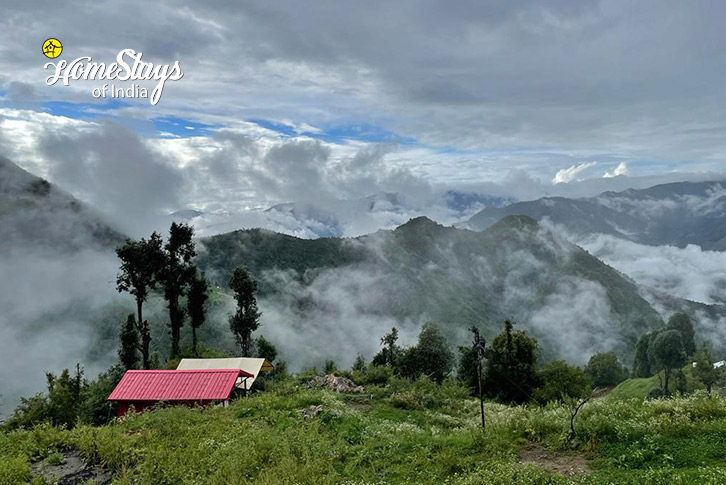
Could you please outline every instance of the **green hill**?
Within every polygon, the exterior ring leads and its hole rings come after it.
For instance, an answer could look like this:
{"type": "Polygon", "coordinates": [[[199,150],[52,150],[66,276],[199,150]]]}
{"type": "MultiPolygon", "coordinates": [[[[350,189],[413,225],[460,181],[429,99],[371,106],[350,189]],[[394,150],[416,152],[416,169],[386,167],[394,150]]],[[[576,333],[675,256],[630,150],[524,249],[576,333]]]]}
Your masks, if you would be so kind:
{"type": "Polygon", "coordinates": [[[392,231],[383,231],[352,239],[330,238],[306,240],[262,230],[244,230],[202,239],[198,263],[218,285],[225,286],[230,273],[239,265],[247,267],[259,282],[262,304],[269,308],[284,302],[291,326],[303,328],[312,320],[340,326],[353,325],[356,319],[376,318],[404,326],[408,322],[435,321],[441,323],[450,337],[460,340],[472,323],[486,326],[488,337],[498,333],[502,319],[513,318],[540,339],[544,352],[581,362],[597,349],[614,349],[627,356],[639,335],[661,324],[660,316],[639,293],[635,285],[614,269],[525,216],[506,217],[482,233],[442,226],[424,217],[414,219],[392,231]]]}
{"type": "Polygon", "coordinates": [[[618,399],[644,399],[653,390],[660,388],[661,384],[657,376],[653,376],[648,378],[632,378],[622,382],[611,391],[608,396],[618,399]]]}

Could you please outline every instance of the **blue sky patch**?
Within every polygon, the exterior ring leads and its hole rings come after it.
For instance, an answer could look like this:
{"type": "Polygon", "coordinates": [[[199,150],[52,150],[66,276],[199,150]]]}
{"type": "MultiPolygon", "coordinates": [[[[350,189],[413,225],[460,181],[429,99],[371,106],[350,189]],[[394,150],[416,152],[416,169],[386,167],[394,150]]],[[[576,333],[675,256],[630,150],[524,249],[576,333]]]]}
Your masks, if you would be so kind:
{"type": "Polygon", "coordinates": [[[252,123],[275,132],[281,135],[290,137],[299,136],[306,136],[328,142],[335,143],[340,143],[349,140],[378,143],[386,142],[404,145],[414,145],[419,143],[413,138],[400,136],[379,126],[368,124],[359,124],[341,125],[329,127],[321,127],[321,131],[306,131],[303,129],[297,129],[292,125],[275,121],[256,118],[246,120],[252,123]]]}
{"type": "Polygon", "coordinates": [[[104,103],[75,103],[63,101],[50,101],[42,103],[43,109],[53,115],[84,120],[94,120],[100,117],[110,117],[116,115],[111,111],[121,109],[130,106],[129,103],[117,100],[110,100],[104,103]]]}
{"type": "Polygon", "coordinates": [[[207,124],[194,121],[173,116],[164,116],[166,117],[155,118],[151,120],[159,136],[169,136],[186,138],[196,136],[210,136],[219,128],[223,126],[219,124],[207,124]]]}

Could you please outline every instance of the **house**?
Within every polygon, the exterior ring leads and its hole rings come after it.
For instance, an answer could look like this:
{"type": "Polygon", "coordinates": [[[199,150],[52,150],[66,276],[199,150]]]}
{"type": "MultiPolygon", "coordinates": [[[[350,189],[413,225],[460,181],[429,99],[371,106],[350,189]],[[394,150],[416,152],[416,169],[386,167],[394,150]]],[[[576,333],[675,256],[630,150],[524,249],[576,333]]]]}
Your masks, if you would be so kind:
{"type": "Polygon", "coordinates": [[[197,369],[193,370],[130,370],[126,372],[119,383],[107,399],[118,403],[118,416],[123,416],[132,405],[136,411],[153,408],[160,403],[180,404],[189,406],[194,405],[208,405],[214,403],[222,403],[226,405],[236,387],[241,384],[246,387],[246,379],[253,378],[252,374],[240,369],[197,369]]]}
{"type": "Polygon", "coordinates": [[[201,359],[186,358],[182,359],[177,367],[177,370],[208,369],[233,369],[242,370],[253,375],[252,376],[237,383],[237,387],[241,389],[245,392],[250,389],[255,380],[261,372],[268,372],[274,370],[274,366],[270,362],[263,358],[219,358],[201,359]]]}

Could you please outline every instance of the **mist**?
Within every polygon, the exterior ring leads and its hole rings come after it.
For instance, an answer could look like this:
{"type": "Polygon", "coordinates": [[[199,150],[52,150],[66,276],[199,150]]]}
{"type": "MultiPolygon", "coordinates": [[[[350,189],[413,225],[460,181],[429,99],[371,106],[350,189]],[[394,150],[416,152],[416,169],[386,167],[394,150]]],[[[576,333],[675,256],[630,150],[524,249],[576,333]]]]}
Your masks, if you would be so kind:
{"type": "Polygon", "coordinates": [[[104,319],[119,317],[134,308],[132,304],[119,298],[115,290],[116,255],[89,250],[63,255],[37,251],[16,249],[9,253],[0,253],[0,311],[0,353],[3,357],[3,364],[0,368],[0,393],[4,398],[2,414],[10,413],[18,403],[20,396],[28,396],[44,389],[46,371],[57,373],[64,368],[72,368],[79,362],[85,369],[87,377],[92,378],[116,360],[116,334],[106,335],[104,319]]]}
{"type": "Polygon", "coordinates": [[[718,251],[705,251],[695,245],[689,245],[684,248],[672,246],[653,246],[643,245],[606,235],[599,234],[579,241],[581,246],[603,261],[629,276],[639,284],[655,289],[661,292],[697,302],[709,304],[726,304],[726,253],[718,251]]]}

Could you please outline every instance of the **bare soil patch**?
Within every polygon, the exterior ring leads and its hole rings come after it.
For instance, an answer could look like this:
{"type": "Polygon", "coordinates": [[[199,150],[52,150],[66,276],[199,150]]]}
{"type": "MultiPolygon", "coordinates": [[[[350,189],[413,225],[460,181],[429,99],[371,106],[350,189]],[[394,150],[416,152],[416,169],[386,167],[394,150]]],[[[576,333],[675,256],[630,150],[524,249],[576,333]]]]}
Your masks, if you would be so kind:
{"type": "Polygon", "coordinates": [[[517,461],[520,463],[530,463],[535,464],[552,473],[558,473],[569,477],[577,475],[587,474],[592,472],[588,461],[582,453],[575,452],[559,453],[554,453],[548,450],[538,443],[531,443],[521,450],[517,461]]]}
{"type": "Polygon", "coordinates": [[[46,481],[60,485],[77,485],[84,484],[109,485],[113,482],[109,471],[97,465],[87,465],[77,450],[65,450],[60,452],[64,459],[64,463],[60,464],[52,464],[41,462],[36,463],[32,465],[32,470],[34,475],[43,477],[46,481]]]}

